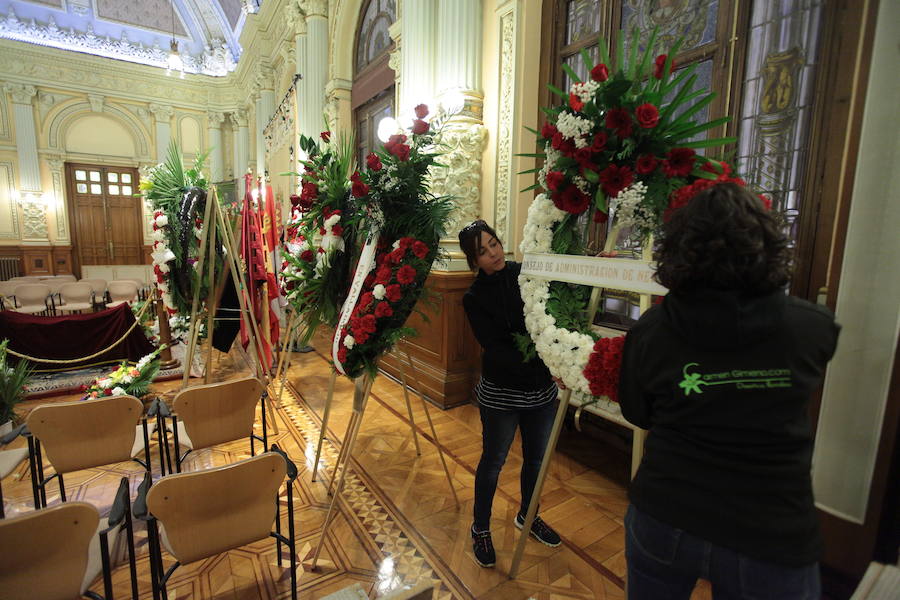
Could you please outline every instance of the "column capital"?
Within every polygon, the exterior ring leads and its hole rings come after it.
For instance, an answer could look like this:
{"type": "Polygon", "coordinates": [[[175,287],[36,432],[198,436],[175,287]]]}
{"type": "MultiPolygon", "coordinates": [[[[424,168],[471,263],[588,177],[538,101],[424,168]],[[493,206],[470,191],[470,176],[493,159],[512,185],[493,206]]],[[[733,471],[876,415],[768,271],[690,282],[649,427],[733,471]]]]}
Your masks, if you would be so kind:
{"type": "Polygon", "coordinates": [[[37,92],[36,86],[26,84],[6,83],[3,88],[11,95],[13,103],[20,104],[26,104],[30,105],[37,92]]]}
{"type": "Polygon", "coordinates": [[[90,104],[92,112],[99,113],[103,112],[103,107],[105,99],[105,96],[98,94],[88,94],[87,98],[90,104]]]}
{"type": "Polygon", "coordinates": [[[248,116],[246,111],[237,111],[230,113],[229,117],[231,122],[234,127],[248,127],[248,116]]]}
{"type": "Polygon", "coordinates": [[[209,128],[219,128],[223,122],[225,118],[225,114],[223,112],[213,111],[208,111],[207,114],[207,124],[209,128]]]}
{"type": "Polygon", "coordinates": [[[327,19],[328,9],[328,4],[327,0],[301,0],[301,8],[303,9],[307,16],[319,16],[327,19]]]}
{"type": "Polygon", "coordinates": [[[284,8],[283,15],[289,30],[293,29],[295,35],[299,35],[306,34],[307,30],[306,21],[306,15],[298,0],[290,0],[284,8]]]}
{"type": "Polygon", "coordinates": [[[274,71],[271,66],[264,64],[258,64],[254,80],[256,88],[260,90],[265,89],[274,89],[274,71]]]}
{"type": "Polygon", "coordinates": [[[162,105],[154,103],[149,104],[149,110],[154,116],[157,122],[163,122],[168,123],[171,119],[174,113],[173,107],[166,105],[162,105]]]}
{"type": "Polygon", "coordinates": [[[65,163],[65,159],[63,155],[59,154],[45,154],[44,157],[52,173],[53,172],[61,172],[63,169],[65,163]]]}

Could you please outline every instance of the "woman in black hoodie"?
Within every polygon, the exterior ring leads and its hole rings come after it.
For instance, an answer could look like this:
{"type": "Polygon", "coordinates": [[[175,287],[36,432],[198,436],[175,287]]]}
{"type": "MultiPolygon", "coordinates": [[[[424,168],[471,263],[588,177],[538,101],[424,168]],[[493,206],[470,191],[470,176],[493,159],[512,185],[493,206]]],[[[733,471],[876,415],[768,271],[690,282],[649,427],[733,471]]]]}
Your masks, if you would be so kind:
{"type": "MultiPolygon", "coordinates": [[[[462,301],[473,331],[483,349],[481,378],[475,389],[483,428],[483,451],[476,473],[472,532],[475,560],[483,567],[493,567],[496,560],[490,533],[491,507],[499,475],[518,426],[522,436],[521,505],[514,524],[521,530],[554,421],[557,387],[547,368],[538,357],[526,362],[515,344],[514,333],[527,334],[524,321],[524,307],[518,283],[520,264],[506,261],[502,245],[492,228],[479,219],[459,232],[459,241],[470,268],[479,272],[462,301]]],[[[531,528],[531,536],[551,547],[560,545],[560,537],[537,516],[531,528]]]]}
{"type": "Polygon", "coordinates": [[[714,598],[819,599],[818,561],[821,543],[811,484],[812,433],[807,406],[835,350],[839,329],[830,310],[784,294],[789,278],[789,248],[777,222],[758,198],[741,186],[723,182],[700,193],[666,222],[657,252],[657,280],[670,290],[662,304],[647,311],[629,332],[624,346],[619,395],[622,413],[631,423],[649,430],[644,457],[629,491],[631,505],[625,517],[629,599],[689,598],[697,578],[710,580],[714,598]]]}

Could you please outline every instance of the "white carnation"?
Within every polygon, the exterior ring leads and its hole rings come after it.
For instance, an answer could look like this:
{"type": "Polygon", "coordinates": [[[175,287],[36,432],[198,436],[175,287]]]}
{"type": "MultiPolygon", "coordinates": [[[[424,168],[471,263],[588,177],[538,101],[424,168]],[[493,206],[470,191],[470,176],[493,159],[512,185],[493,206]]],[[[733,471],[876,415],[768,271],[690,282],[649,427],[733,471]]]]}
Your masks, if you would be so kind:
{"type": "Polygon", "coordinates": [[[127,393],[123,388],[116,386],[118,387],[113,388],[112,391],[112,395],[114,396],[118,396],[127,395],[127,393]]]}
{"type": "Polygon", "coordinates": [[[381,284],[376,284],[373,289],[373,296],[378,300],[382,300],[385,296],[386,290],[385,286],[381,284]]]}
{"type": "Polygon", "coordinates": [[[155,218],[155,225],[158,227],[164,227],[168,225],[168,219],[167,215],[163,214],[161,214],[155,218]]]}
{"type": "Polygon", "coordinates": [[[348,335],[344,337],[343,344],[347,349],[351,349],[354,347],[355,343],[355,338],[352,336],[348,335]]]}

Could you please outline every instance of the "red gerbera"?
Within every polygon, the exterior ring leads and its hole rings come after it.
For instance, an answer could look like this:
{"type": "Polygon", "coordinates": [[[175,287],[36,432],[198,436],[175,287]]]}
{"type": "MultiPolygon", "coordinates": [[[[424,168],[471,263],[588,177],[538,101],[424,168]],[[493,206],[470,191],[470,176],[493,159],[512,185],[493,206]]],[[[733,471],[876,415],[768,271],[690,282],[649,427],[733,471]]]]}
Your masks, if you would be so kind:
{"type": "Polygon", "coordinates": [[[690,174],[694,164],[695,156],[694,150],[689,148],[675,148],[667,153],[667,158],[663,162],[664,173],[669,177],[684,177],[690,174]]]}
{"type": "Polygon", "coordinates": [[[565,175],[560,171],[551,171],[547,173],[546,179],[548,188],[552,191],[557,191],[563,184],[565,180],[565,175]]]}
{"type": "Polygon", "coordinates": [[[554,136],[558,131],[556,127],[550,122],[546,122],[543,126],[541,132],[541,136],[546,139],[550,139],[554,137],[554,136]]]}
{"type": "Polygon", "coordinates": [[[630,168],[626,166],[619,166],[611,164],[599,174],[599,178],[602,184],[603,191],[610,197],[615,197],[625,188],[629,186],[633,181],[633,174],[630,168]]]}
{"type": "Polygon", "coordinates": [[[632,120],[630,114],[625,109],[619,108],[608,110],[605,120],[605,127],[614,131],[619,138],[625,138],[630,136],[632,131],[632,120]]]}
{"type": "Polygon", "coordinates": [[[636,172],[643,175],[651,173],[658,167],[658,160],[651,154],[645,154],[640,156],[639,156],[636,162],[636,172]]]}
{"type": "Polygon", "coordinates": [[[569,99],[569,105],[574,111],[579,112],[584,108],[584,104],[576,94],[570,92],[569,99]]]}

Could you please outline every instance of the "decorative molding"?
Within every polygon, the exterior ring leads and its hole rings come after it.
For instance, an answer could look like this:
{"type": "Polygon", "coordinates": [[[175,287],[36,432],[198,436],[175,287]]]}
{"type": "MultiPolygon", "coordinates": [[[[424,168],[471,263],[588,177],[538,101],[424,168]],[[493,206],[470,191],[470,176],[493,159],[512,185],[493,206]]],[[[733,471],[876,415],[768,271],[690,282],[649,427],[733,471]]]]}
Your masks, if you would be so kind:
{"type": "MultiPolygon", "coordinates": [[[[0,38],[38,44],[64,50],[70,50],[162,68],[167,66],[168,52],[155,44],[151,47],[147,47],[140,43],[134,43],[128,39],[124,29],[118,41],[96,35],[91,24],[87,24],[87,30],[83,33],[76,32],[73,28],[60,29],[51,15],[47,24],[39,24],[33,19],[26,23],[18,19],[11,7],[7,16],[0,19],[0,38]]],[[[202,53],[196,56],[180,52],[185,72],[218,77],[225,76],[236,69],[236,60],[227,46],[221,39],[213,39],[204,49],[202,53]]]]}
{"type": "Polygon", "coordinates": [[[4,85],[4,87],[11,97],[14,104],[23,104],[30,105],[34,97],[37,93],[35,86],[28,84],[8,83],[4,85]]]}
{"type": "Polygon", "coordinates": [[[514,191],[512,187],[513,133],[515,108],[516,18],[516,11],[514,8],[500,17],[499,54],[500,58],[499,81],[499,95],[497,125],[497,154],[496,158],[494,224],[502,239],[512,241],[509,229],[510,221],[510,209],[513,203],[514,191]]]}
{"type": "Polygon", "coordinates": [[[5,93],[0,93],[0,139],[10,140],[11,134],[9,125],[8,106],[5,93]]]}
{"type": "Polygon", "coordinates": [[[274,70],[271,66],[260,63],[258,64],[254,80],[255,87],[260,90],[272,90],[275,86],[274,76],[275,76],[274,70]]]}
{"type": "Polygon", "coordinates": [[[324,112],[327,120],[332,128],[337,126],[340,112],[340,106],[342,101],[350,102],[352,89],[352,82],[344,79],[334,78],[329,81],[325,88],[325,101],[324,112]]]}
{"type": "Polygon", "coordinates": [[[19,227],[17,206],[12,197],[12,193],[15,188],[15,184],[13,172],[13,164],[10,162],[0,162],[0,208],[4,213],[8,210],[9,218],[9,226],[6,228],[0,228],[0,238],[5,239],[19,239],[19,227]]]}
{"type": "Polygon", "coordinates": [[[314,16],[325,18],[328,16],[328,0],[301,0],[300,4],[307,17],[314,16]]]}
{"type": "Polygon", "coordinates": [[[105,99],[104,95],[96,94],[88,94],[87,97],[91,107],[91,110],[96,113],[102,113],[105,99]]]}
{"type": "Polygon", "coordinates": [[[45,206],[42,202],[22,202],[23,214],[23,241],[48,241],[48,227],[45,206]]]}
{"type": "Polygon", "coordinates": [[[229,113],[229,118],[233,126],[237,128],[244,127],[248,127],[248,116],[246,111],[237,111],[229,113]]]}
{"type": "Polygon", "coordinates": [[[449,233],[457,231],[460,224],[476,219],[480,212],[481,184],[481,170],[483,159],[483,154],[487,139],[487,130],[482,124],[456,125],[450,123],[436,142],[446,148],[439,161],[447,168],[432,167],[429,172],[431,179],[431,189],[434,194],[454,197],[457,205],[450,218],[446,229],[449,233]]]}
{"type": "MultiPolygon", "coordinates": [[[[64,195],[63,178],[63,174],[61,168],[54,170],[51,164],[51,175],[53,188],[56,226],[56,236],[58,242],[70,242],[66,205],[66,200],[64,195]]],[[[62,164],[61,158],[58,162],[62,164]]],[[[54,163],[58,161],[54,160],[54,163]]]]}
{"type": "Polygon", "coordinates": [[[156,104],[157,103],[151,103],[148,108],[150,112],[155,118],[157,122],[170,123],[171,119],[174,114],[174,109],[172,106],[156,104]]]}
{"type": "MultiPolygon", "coordinates": [[[[62,145],[61,134],[67,129],[71,122],[92,108],[87,101],[83,101],[69,105],[55,114],[50,124],[45,128],[48,132],[46,143],[49,150],[63,151],[62,145]]],[[[149,144],[148,139],[134,115],[114,105],[104,104],[101,113],[114,119],[126,128],[132,135],[138,154],[134,159],[141,160],[149,156],[149,144]]],[[[154,105],[150,105],[152,110],[154,105]]],[[[161,107],[166,109],[171,107],[161,107]]]]}
{"type": "Polygon", "coordinates": [[[164,71],[140,65],[127,63],[118,63],[92,56],[67,53],[62,61],[60,52],[52,48],[18,44],[0,39],[0,70],[8,80],[14,80],[24,83],[67,89],[81,93],[85,88],[103,89],[109,96],[113,95],[142,102],[155,101],[165,105],[174,97],[178,98],[179,105],[201,107],[208,106],[210,92],[224,94],[228,89],[225,82],[213,81],[204,86],[164,76],[164,71]]]}
{"type": "Polygon", "coordinates": [[[225,114],[221,112],[214,111],[210,111],[206,113],[207,121],[207,128],[219,128],[225,119],[225,114]]]}
{"type": "Polygon", "coordinates": [[[62,172],[65,162],[65,156],[61,154],[44,154],[43,156],[49,167],[51,172],[62,172]]]}

